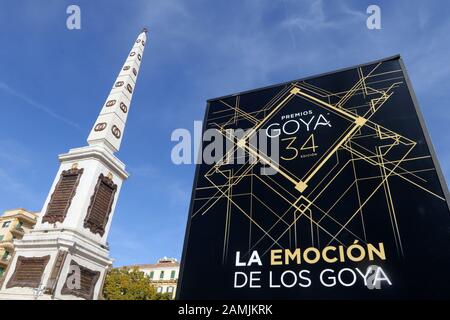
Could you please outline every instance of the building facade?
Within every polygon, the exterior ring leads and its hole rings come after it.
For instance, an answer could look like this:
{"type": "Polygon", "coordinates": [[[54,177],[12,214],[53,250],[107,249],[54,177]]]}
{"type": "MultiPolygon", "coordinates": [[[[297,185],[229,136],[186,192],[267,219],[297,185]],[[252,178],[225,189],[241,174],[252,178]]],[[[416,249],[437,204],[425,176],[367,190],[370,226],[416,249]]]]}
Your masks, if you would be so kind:
{"type": "Polygon", "coordinates": [[[150,279],[152,284],[155,286],[157,293],[165,293],[169,294],[173,300],[175,297],[179,273],[180,263],[174,258],[169,258],[165,257],[160,259],[154,264],[145,264],[135,265],[129,266],[129,268],[136,269],[145,273],[150,279]]]}
{"type": "Polygon", "coordinates": [[[4,273],[8,266],[14,251],[14,240],[19,240],[23,238],[24,234],[28,233],[32,229],[33,229],[37,221],[38,215],[37,213],[28,211],[22,208],[18,209],[8,210],[0,217],[0,279],[2,278],[4,273]]]}
{"type": "Polygon", "coordinates": [[[114,84],[87,139],[87,146],[71,149],[66,153],[59,156],[60,166],[37,222],[34,230],[15,242],[15,253],[10,259],[9,267],[0,283],[0,299],[46,299],[66,300],[77,299],[96,300],[100,297],[107,269],[112,265],[107,240],[122,184],[128,177],[124,164],[114,155],[120,148],[142,58],[147,38],[147,30],[143,29],[137,37],[114,84]]]}

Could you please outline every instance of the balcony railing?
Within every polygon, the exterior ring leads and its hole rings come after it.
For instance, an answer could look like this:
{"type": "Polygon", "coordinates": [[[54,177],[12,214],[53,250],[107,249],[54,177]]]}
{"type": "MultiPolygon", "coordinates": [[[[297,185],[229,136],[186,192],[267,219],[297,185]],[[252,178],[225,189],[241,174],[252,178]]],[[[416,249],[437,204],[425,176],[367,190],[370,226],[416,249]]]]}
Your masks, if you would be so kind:
{"type": "Polygon", "coordinates": [[[20,234],[24,234],[25,232],[25,231],[22,227],[21,225],[18,225],[12,229],[11,232],[20,234]]]}
{"type": "Polygon", "coordinates": [[[14,248],[13,239],[9,240],[1,240],[0,243],[0,248],[3,248],[10,252],[14,250],[14,248]]]}

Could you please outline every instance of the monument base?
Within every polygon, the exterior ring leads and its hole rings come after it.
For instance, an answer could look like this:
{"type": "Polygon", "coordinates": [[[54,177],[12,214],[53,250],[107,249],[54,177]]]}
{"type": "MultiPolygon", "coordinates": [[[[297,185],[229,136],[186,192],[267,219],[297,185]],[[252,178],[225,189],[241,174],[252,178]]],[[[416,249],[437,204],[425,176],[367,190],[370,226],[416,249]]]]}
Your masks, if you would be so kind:
{"type": "Polygon", "coordinates": [[[109,251],[106,246],[102,246],[74,230],[57,228],[36,230],[25,236],[23,240],[15,241],[15,252],[8,267],[10,272],[6,272],[1,284],[0,300],[75,300],[80,299],[97,300],[101,295],[104,280],[107,270],[112,266],[112,261],[109,257],[109,251]]]}

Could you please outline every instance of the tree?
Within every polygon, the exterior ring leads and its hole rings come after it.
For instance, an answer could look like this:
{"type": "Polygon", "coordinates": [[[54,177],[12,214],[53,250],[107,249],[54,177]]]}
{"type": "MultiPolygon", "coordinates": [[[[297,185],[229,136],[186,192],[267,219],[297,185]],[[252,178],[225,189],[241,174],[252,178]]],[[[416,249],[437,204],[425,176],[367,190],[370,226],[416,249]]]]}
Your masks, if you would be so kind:
{"type": "Polygon", "coordinates": [[[138,270],[138,269],[121,268],[119,269],[113,269],[109,270],[105,280],[103,291],[103,295],[106,300],[167,300],[171,298],[166,294],[161,294],[157,293],[155,288],[152,284],[149,277],[145,273],[138,270]]]}

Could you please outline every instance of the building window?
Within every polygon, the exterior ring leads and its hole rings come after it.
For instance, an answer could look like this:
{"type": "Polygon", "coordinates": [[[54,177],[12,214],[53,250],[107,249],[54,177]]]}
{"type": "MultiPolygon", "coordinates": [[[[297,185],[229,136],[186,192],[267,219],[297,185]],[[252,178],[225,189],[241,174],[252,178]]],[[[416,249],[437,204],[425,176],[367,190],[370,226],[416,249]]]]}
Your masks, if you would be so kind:
{"type": "Polygon", "coordinates": [[[171,286],[167,288],[167,292],[169,293],[173,293],[174,289],[175,288],[171,286]]]}
{"type": "Polygon", "coordinates": [[[149,278],[150,276],[150,279],[153,279],[154,275],[154,271],[151,271],[150,274],[149,278]]]}
{"type": "Polygon", "coordinates": [[[4,272],[4,268],[2,267],[0,267],[0,278],[1,278],[4,272]]]}
{"type": "Polygon", "coordinates": [[[16,225],[16,229],[20,230],[22,228],[23,224],[22,220],[21,222],[20,220],[16,225]]]}
{"type": "Polygon", "coordinates": [[[1,242],[4,238],[4,235],[0,235],[0,240],[1,242]]]}
{"type": "Polygon", "coordinates": [[[162,287],[157,287],[157,293],[162,293],[162,287]]]}
{"type": "Polygon", "coordinates": [[[84,169],[73,168],[68,170],[62,171],[60,178],[55,188],[50,200],[49,204],[47,206],[46,212],[42,219],[42,222],[54,223],[58,222],[62,223],[65,219],[68,210],[70,206],[80,179],[84,169]]]}
{"type": "Polygon", "coordinates": [[[161,271],[160,275],[160,279],[163,279],[164,277],[164,271],[161,271]]]}
{"type": "Polygon", "coordinates": [[[171,276],[170,277],[171,279],[175,279],[175,277],[176,271],[174,270],[171,271],[171,276]]]}
{"type": "Polygon", "coordinates": [[[5,221],[2,226],[4,228],[10,227],[9,226],[11,222],[12,221],[5,221]]]}
{"type": "Polygon", "coordinates": [[[3,261],[7,261],[9,257],[10,253],[10,252],[5,250],[3,255],[2,258],[3,261]]]}

